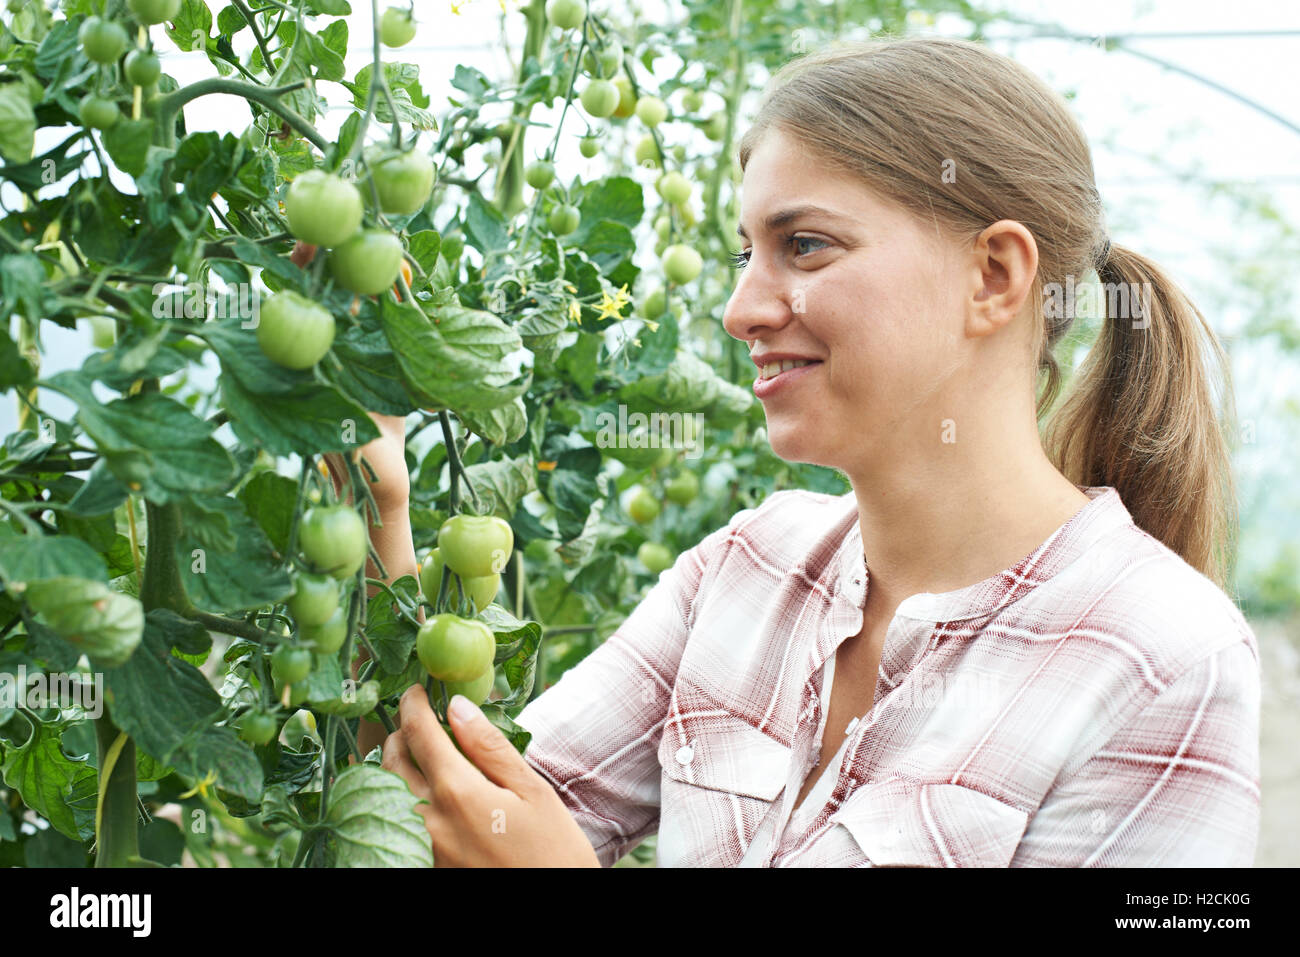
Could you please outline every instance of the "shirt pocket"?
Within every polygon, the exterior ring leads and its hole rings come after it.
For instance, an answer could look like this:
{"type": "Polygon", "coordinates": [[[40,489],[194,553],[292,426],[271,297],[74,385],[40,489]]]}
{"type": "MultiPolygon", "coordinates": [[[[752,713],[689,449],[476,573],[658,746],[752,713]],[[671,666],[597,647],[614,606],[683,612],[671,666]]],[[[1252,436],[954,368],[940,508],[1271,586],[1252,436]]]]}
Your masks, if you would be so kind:
{"type": "Polygon", "coordinates": [[[792,750],[738,716],[715,710],[681,713],[666,725],[658,750],[662,770],[660,827],[657,848],[660,866],[733,866],[738,864],[766,814],[785,786],[792,750]]]}
{"type": "Polygon", "coordinates": [[[844,826],[872,866],[949,867],[1008,867],[1028,823],[1028,812],[979,791],[959,785],[943,783],[921,784],[890,778],[861,787],[829,818],[830,823],[844,826]]]}

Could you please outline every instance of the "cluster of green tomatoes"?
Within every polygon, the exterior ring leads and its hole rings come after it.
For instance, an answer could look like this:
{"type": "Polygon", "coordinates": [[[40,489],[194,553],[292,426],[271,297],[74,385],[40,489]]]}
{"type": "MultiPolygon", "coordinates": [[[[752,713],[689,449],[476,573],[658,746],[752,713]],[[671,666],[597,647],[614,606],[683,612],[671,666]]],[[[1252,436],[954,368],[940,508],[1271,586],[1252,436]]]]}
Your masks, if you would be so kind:
{"type": "MultiPolygon", "coordinates": [[[[161,75],[161,63],[151,47],[134,48],[127,52],[131,40],[126,28],[120,21],[93,15],[86,18],[79,29],[78,38],[83,51],[89,60],[105,68],[115,65],[126,55],[121,64],[124,78],[134,86],[147,89],[155,85],[161,75]]],[[[120,120],[121,113],[115,101],[99,92],[90,92],[84,96],[79,105],[79,117],[83,126],[103,130],[111,128],[120,120]]],[[[148,27],[175,18],[181,9],[182,0],[127,0],[126,6],[140,25],[148,27]]],[[[105,72],[102,68],[98,77],[103,80],[105,72]]]]}
{"type": "MultiPolygon", "coordinates": [[[[303,704],[307,694],[306,680],[313,670],[316,655],[337,655],[348,637],[348,612],[342,600],[344,582],[355,577],[366,561],[369,546],[367,528],[357,509],[345,504],[312,506],[301,518],[297,533],[303,569],[294,576],[294,590],[285,603],[297,627],[297,637],[280,642],[270,654],[270,669],[278,700],[292,708],[303,704]]],[[[273,712],[254,710],[246,713],[240,721],[240,736],[253,744],[266,744],[276,735],[278,722],[273,712]]]]}
{"type": "MultiPolygon", "coordinates": [[[[662,506],[660,499],[642,483],[630,490],[625,507],[630,518],[639,525],[649,525],[660,514],[662,506]]],[[[664,483],[664,497],[669,502],[683,507],[689,505],[698,496],[700,485],[698,477],[691,471],[682,469],[664,483]]],[[[638,546],[637,559],[652,573],[656,575],[672,566],[676,557],[669,547],[659,542],[649,540],[638,546]]]]}
{"type": "MultiPolygon", "coordinates": [[[[511,526],[500,517],[459,514],[448,518],[440,528],[436,546],[429,554],[419,569],[419,581],[426,600],[437,609],[444,594],[459,611],[469,605],[469,615],[478,613],[495,599],[501,584],[500,573],[513,553],[514,538],[511,526]]],[[[495,639],[492,630],[481,620],[444,610],[429,617],[418,630],[416,649],[418,658],[430,676],[444,684],[449,698],[458,692],[479,705],[489,698],[494,682],[495,639]]]]}
{"type": "MultiPolygon", "coordinates": [[[[402,240],[389,229],[362,226],[366,208],[361,188],[341,176],[315,168],[299,175],[291,182],[283,202],[290,232],[298,241],[290,258],[301,267],[311,262],[319,247],[329,248],[328,265],[335,284],[359,296],[376,296],[395,286],[400,276],[410,281],[402,240]]],[[[323,305],[293,290],[280,290],[262,304],[255,335],[265,356],[287,369],[306,370],[318,363],[331,348],[335,334],[335,318],[323,305]]],[[[432,192],[435,170],[431,156],[413,149],[369,147],[364,151],[368,180],[380,210],[385,214],[410,215],[424,206],[432,192]]]]}

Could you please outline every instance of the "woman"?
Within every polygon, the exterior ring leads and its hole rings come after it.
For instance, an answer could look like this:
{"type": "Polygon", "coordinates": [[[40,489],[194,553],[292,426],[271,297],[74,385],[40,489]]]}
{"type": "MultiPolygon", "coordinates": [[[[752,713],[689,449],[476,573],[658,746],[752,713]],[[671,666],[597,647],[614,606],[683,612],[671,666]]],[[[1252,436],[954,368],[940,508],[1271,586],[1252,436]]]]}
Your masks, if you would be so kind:
{"type": "MultiPolygon", "coordinates": [[[[924,37],[838,46],[790,63],[778,74],[741,146],[743,270],[723,317],[727,333],[748,343],[773,450],[784,459],[839,468],[854,490],[843,496],[779,491],[682,555],[617,632],[518,716],[534,737],[523,759],[484,721],[451,725],[481,773],[457,754],[417,688],[402,701],[403,728],[386,742],[384,760],[421,795],[438,863],[609,864],[656,831],[660,865],[829,866],[1203,866],[1252,864],[1259,817],[1259,680],[1255,636],[1223,588],[1234,516],[1232,487],[1209,374],[1224,357],[1202,316],[1154,263],[1107,240],[1087,142],[1061,98],[1018,64],[973,43],[924,37]],[[1119,296],[1044,444],[1036,422],[1059,388],[1053,352],[1073,314],[1052,304],[1093,268],[1119,296]]],[[[375,543],[395,573],[414,569],[401,494],[375,543]]],[[[397,486],[405,483],[397,437],[386,455],[397,486]]]]}

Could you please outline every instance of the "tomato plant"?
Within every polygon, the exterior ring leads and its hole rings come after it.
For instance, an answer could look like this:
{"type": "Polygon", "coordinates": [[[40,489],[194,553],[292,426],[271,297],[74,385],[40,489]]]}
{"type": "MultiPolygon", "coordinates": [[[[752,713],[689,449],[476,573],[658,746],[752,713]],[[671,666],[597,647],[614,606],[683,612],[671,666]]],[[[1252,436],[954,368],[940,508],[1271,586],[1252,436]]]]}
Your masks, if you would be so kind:
{"type": "Polygon", "coordinates": [[[644,542],[638,547],[637,558],[648,570],[656,575],[672,566],[675,558],[671,550],[661,543],[653,542],[644,542]]]}
{"type": "Polygon", "coordinates": [[[241,718],[239,724],[239,735],[243,740],[256,745],[265,745],[275,738],[279,729],[278,722],[274,714],[258,711],[250,711],[241,718]]]}
{"type": "Polygon", "coordinates": [[[337,839],[340,802],[371,794],[421,827],[405,784],[352,755],[349,740],[392,724],[402,692],[428,677],[429,622],[450,614],[469,663],[446,688],[484,703],[499,663],[501,695],[481,707],[518,750],[529,743],[517,713],[609,635],[645,592],[647,567],[618,500],[633,485],[672,491],[661,472],[687,460],[711,493],[655,519],[655,542],[677,555],[775,486],[843,491],[831,472],[783,463],[760,441],[743,346],[717,334],[729,273],[712,267],[734,248],[737,208],[726,121],[717,146],[697,134],[708,108],[734,115],[747,56],[777,65],[750,23],[689,7],[685,21],[659,25],[618,4],[508,5],[509,74],[458,63],[443,76],[392,45],[414,28],[405,3],[379,23],[369,5],[333,0],[264,4],[136,2],[25,3],[0,30],[0,305],[0,386],[6,399],[0,520],[0,673],[23,661],[52,675],[90,665],[103,676],[106,710],[97,718],[74,710],[0,708],[0,836],[0,865],[37,861],[51,836],[89,863],[123,867],[160,852],[138,823],[166,808],[214,810],[208,832],[177,834],[173,864],[234,859],[271,866],[428,865],[431,849],[362,811],[348,821],[384,852],[337,839]],[[448,581],[428,558],[417,576],[368,562],[368,530],[397,521],[370,444],[381,434],[371,413],[402,421],[412,556],[438,548],[448,581]],[[679,295],[669,245],[701,255],[689,297],[679,295]],[[278,707],[303,709],[280,737],[253,751],[278,707]],[[699,65],[668,83],[655,79],[670,55],[699,65]],[[676,422],[671,436],[615,418],[621,413],[676,422]],[[529,190],[528,161],[546,156],[547,185],[529,190]],[[363,31],[383,48],[353,63],[363,31]],[[645,128],[674,96],[686,107],[645,128]],[[579,138],[580,170],[565,148],[579,138]]]}
{"type": "Polygon", "coordinates": [[[646,524],[654,520],[658,515],[661,509],[660,503],[650,490],[642,486],[638,486],[632,492],[628,500],[627,509],[628,514],[637,524],[646,524]]]}

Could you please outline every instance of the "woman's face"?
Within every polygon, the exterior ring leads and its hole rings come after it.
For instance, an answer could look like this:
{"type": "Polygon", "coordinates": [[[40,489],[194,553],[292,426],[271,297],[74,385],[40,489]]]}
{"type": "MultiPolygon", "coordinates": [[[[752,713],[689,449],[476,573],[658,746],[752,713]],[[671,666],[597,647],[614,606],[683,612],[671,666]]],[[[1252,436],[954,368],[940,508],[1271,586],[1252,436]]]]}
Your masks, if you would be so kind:
{"type": "Polygon", "coordinates": [[[747,343],[757,363],[755,393],[764,406],[772,449],[783,459],[840,468],[852,477],[881,455],[906,452],[939,438],[944,386],[970,355],[963,345],[963,299],[969,294],[970,272],[959,267],[955,247],[907,211],[873,193],[857,179],[837,174],[778,128],[770,128],[750,156],[743,178],[742,255],[746,261],[722,319],[728,334],[747,343]],[[772,364],[782,357],[811,360],[807,366],[777,373],[772,364]]]}

